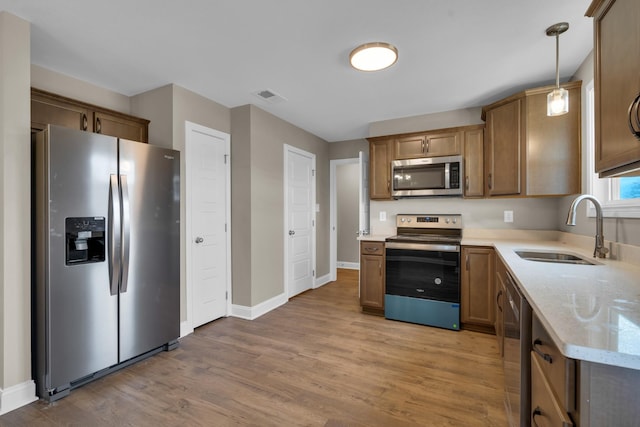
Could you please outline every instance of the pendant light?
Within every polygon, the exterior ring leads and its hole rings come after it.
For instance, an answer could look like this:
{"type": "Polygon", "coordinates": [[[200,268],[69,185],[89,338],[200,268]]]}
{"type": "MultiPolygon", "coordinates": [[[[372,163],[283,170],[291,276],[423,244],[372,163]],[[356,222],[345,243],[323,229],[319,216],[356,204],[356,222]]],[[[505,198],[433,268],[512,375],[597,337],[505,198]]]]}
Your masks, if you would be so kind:
{"type": "Polygon", "coordinates": [[[397,62],[398,56],[398,52],[396,47],[388,43],[380,42],[374,42],[361,45],[354,49],[350,54],[350,63],[352,67],[360,71],[378,71],[389,67],[397,62]]]}
{"type": "Polygon", "coordinates": [[[562,22],[553,25],[546,29],[546,36],[556,36],[556,88],[547,95],[547,116],[556,116],[568,113],[569,109],[569,93],[565,88],[560,88],[559,81],[559,35],[568,30],[569,26],[568,22],[562,22]]]}

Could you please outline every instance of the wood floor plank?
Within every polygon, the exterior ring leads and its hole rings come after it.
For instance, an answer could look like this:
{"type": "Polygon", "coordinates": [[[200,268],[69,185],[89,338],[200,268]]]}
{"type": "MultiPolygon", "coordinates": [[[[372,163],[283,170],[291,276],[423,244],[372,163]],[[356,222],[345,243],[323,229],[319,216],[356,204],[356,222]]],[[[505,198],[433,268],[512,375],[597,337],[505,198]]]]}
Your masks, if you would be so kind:
{"type": "Polygon", "coordinates": [[[0,426],[250,426],[323,426],[327,427],[398,426],[503,426],[507,425],[503,402],[503,376],[495,337],[470,331],[452,331],[394,321],[361,313],[358,303],[358,271],[339,270],[338,281],[299,295],[283,306],[253,321],[231,318],[220,319],[197,329],[193,334],[182,339],[178,349],[157,355],[72,391],[69,396],[52,404],[37,402],[0,417],[0,426]]]}

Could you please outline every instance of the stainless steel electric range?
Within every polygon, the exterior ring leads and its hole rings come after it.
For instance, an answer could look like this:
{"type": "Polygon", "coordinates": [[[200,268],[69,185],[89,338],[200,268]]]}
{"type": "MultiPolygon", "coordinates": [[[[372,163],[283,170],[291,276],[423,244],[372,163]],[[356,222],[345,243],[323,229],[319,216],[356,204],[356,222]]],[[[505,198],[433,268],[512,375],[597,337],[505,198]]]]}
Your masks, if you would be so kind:
{"type": "Polygon", "coordinates": [[[385,318],[456,330],[460,328],[460,244],[462,236],[462,219],[460,214],[436,215],[398,214],[396,219],[397,235],[386,239],[386,267],[385,318]]]}

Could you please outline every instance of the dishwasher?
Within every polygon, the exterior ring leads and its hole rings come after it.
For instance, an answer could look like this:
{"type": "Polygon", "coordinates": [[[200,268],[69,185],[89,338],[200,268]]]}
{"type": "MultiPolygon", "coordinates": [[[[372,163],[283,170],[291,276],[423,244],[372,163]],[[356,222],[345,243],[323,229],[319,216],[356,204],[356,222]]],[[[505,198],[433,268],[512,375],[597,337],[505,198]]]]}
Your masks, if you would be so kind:
{"type": "Polygon", "coordinates": [[[510,427],[530,426],[530,362],[531,340],[531,309],[525,298],[520,292],[509,272],[506,273],[506,297],[504,307],[504,349],[503,366],[505,385],[505,405],[510,427]]]}

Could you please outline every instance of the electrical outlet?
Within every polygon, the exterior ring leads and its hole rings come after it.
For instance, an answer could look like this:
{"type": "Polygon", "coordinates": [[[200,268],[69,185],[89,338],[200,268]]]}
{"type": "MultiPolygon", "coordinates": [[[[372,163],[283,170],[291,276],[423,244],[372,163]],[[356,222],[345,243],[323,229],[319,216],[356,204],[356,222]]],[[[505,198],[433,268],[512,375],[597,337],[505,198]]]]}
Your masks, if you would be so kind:
{"type": "Polygon", "coordinates": [[[514,214],[512,210],[505,210],[504,213],[504,222],[507,223],[513,223],[514,221],[514,214]]]}
{"type": "Polygon", "coordinates": [[[379,214],[379,220],[381,221],[385,221],[387,220],[387,216],[386,211],[381,211],[379,214]]]}

